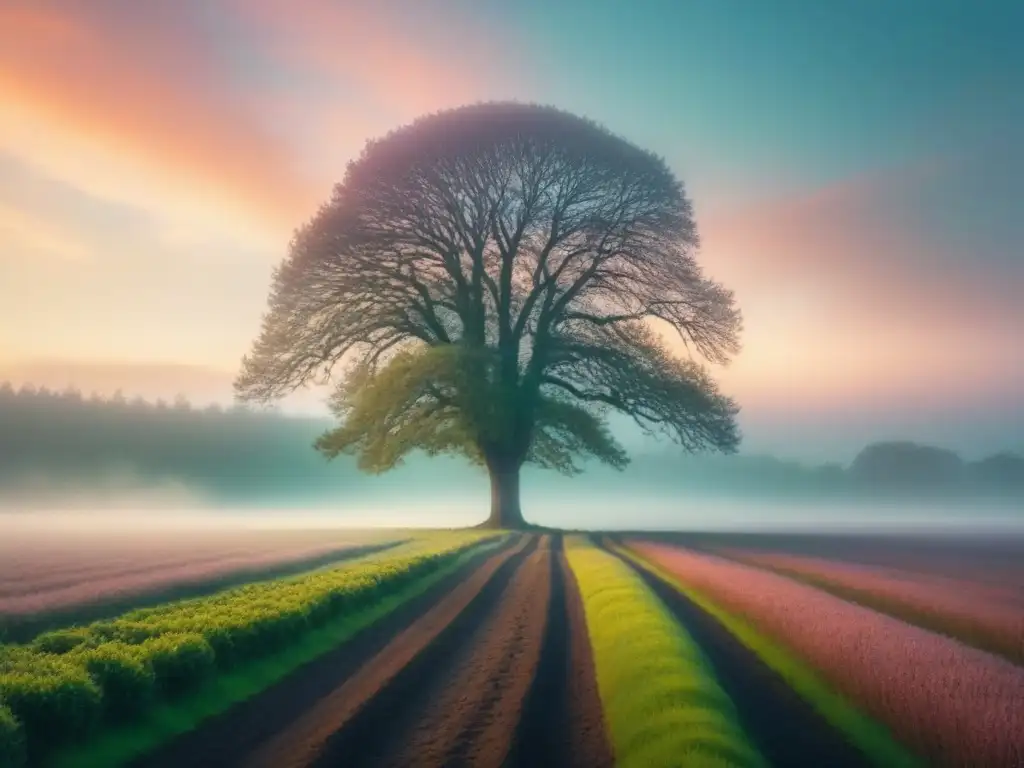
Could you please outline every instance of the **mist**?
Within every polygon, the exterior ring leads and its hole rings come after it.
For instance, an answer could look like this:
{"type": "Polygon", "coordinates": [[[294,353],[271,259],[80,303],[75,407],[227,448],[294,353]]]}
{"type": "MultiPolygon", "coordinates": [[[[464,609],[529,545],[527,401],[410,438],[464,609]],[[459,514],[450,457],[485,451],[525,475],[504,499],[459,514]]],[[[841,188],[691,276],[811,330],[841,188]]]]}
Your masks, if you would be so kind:
{"type": "MultiPolygon", "coordinates": [[[[148,486],[136,475],[107,476],[99,488],[67,482],[44,488],[0,489],[0,536],[9,525],[69,533],[76,530],[111,531],[180,528],[198,532],[212,527],[265,528],[444,528],[477,525],[487,516],[490,488],[483,472],[449,459],[423,460],[418,464],[335,489],[290,496],[286,490],[265,496],[247,495],[227,498],[181,480],[161,480],[148,486]]],[[[598,469],[570,478],[539,471],[525,471],[522,490],[524,514],[529,522],[566,529],[707,531],[956,534],[1024,534],[1024,514],[1019,500],[1008,498],[974,498],[944,499],[842,497],[832,493],[755,494],[672,482],[652,483],[649,465],[620,472],[598,469]]]]}
{"type": "MultiPolygon", "coordinates": [[[[352,456],[328,461],[311,447],[316,437],[331,426],[330,421],[242,409],[194,408],[183,399],[173,404],[82,397],[79,393],[0,387],[0,514],[8,520],[33,516],[32,525],[47,517],[52,525],[121,525],[215,524],[299,527],[450,527],[478,524],[488,515],[490,486],[485,471],[459,458],[415,455],[393,471],[378,475],[363,473],[352,456]]],[[[792,461],[768,454],[686,455],[666,445],[633,441],[623,434],[634,460],[624,471],[587,463],[575,478],[526,467],[522,479],[523,514],[533,523],[576,529],[761,530],[1015,530],[1024,523],[1024,458],[993,445],[990,455],[968,461],[946,448],[896,441],[868,444],[849,463],[792,461]]]]}

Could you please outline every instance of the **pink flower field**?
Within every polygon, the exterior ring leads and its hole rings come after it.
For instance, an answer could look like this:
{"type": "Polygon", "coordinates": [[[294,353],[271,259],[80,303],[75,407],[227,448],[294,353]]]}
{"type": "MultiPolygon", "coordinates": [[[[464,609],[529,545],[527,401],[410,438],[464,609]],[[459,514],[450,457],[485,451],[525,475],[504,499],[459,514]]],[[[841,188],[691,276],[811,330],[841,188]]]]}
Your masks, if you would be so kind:
{"type": "Polygon", "coordinates": [[[50,613],[75,606],[159,592],[181,585],[196,584],[251,572],[255,577],[262,570],[293,562],[299,562],[386,540],[381,534],[341,531],[290,530],[258,530],[146,531],[62,534],[55,532],[43,538],[35,532],[11,531],[0,540],[0,618],[50,613]]]}
{"type": "Polygon", "coordinates": [[[1024,607],[1013,590],[962,580],[795,555],[723,548],[722,554],[746,563],[812,579],[824,585],[837,587],[852,598],[884,612],[954,637],[979,648],[1000,654],[1018,663],[1024,662],[1024,607]]]}
{"type": "Polygon", "coordinates": [[[840,693],[892,730],[896,737],[927,760],[928,765],[1005,767],[1024,765],[1024,669],[992,655],[765,570],[716,557],[660,544],[636,543],[629,546],[733,614],[744,617],[765,634],[800,656],[840,693]]]}

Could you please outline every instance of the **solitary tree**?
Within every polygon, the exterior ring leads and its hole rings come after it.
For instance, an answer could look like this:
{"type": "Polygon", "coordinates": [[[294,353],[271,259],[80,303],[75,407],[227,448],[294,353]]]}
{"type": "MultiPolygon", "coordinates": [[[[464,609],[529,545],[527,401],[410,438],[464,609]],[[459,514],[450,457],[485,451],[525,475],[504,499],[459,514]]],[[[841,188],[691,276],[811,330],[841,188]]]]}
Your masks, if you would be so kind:
{"type": "Polygon", "coordinates": [[[629,415],[647,432],[665,434],[690,451],[708,448],[734,452],[739,440],[734,402],[721,394],[693,353],[723,365],[738,350],[739,315],[730,292],[703,276],[694,256],[697,238],[690,200],[664,161],[588,121],[552,107],[490,102],[429,115],[368,144],[320,211],[294,235],[288,256],[276,270],[262,330],[235,384],[240,399],[267,403],[309,382],[338,381],[330,403],[341,425],[320,437],[315,446],[329,457],[355,453],[363,470],[380,473],[397,465],[411,451],[461,454],[486,467],[491,479],[491,525],[522,526],[519,470],[527,462],[571,474],[579,471],[578,457],[588,455],[620,468],[629,460],[603,419],[609,408],[629,415]],[[663,330],[678,334],[690,354],[676,358],[665,343],[663,330]]]}

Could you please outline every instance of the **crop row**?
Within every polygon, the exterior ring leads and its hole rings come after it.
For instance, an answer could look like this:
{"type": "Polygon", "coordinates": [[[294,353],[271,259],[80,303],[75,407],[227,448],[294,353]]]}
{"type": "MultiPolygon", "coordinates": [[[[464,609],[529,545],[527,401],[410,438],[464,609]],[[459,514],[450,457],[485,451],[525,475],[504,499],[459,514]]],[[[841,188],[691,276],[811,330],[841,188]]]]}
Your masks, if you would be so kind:
{"type": "Polygon", "coordinates": [[[729,550],[722,553],[731,559],[762,567],[799,580],[922,627],[945,634],[982,649],[1005,657],[1018,664],[1024,663],[1024,614],[1020,606],[993,594],[994,590],[965,581],[939,580],[925,576],[794,555],[729,550]]]}
{"type": "Polygon", "coordinates": [[[895,736],[933,765],[967,765],[1010,766],[1024,764],[1024,670],[999,658],[771,572],[724,559],[655,544],[635,544],[630,547],[675,576],[682,585],[699,593],[733,614],[743,618],[804,660],[840,693],[890,729],[895,736]]]}
{"type": "Polygon", "coordinates": [[[287,646],[305,633],[381,599],[452,561],[468,548],[495,534],[467,533],[433,534],[381,554],[290,578],[253,583],[208,596],[133,611],[113,620],[44,633],[28,645],[0,645],[0,765],[19,764],[11,755],[35,756],[53,747],[83,741],[103,723],[119,723],[138,718],[160,700],[169,700],[195,689],[217,675],[287,646]]]}
{"type": "Polygon", "coordinates": [[[729,697],[719,686],[700,649],[635,572],[616,556],[575,540],[567,545],[567,557],[581,593],[604,715],[617,766],[623,768],[662,765],[699,765],[764,766],[764,760],[748,741],[729,697]]]}

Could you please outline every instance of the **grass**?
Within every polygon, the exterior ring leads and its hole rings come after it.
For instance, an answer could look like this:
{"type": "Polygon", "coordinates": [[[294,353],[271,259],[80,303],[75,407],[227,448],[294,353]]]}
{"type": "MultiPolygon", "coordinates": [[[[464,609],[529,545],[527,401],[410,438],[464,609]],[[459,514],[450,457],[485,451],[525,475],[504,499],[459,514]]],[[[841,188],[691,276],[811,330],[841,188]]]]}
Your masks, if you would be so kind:
{"type": "Polygon", "coordinates": [[[274,654],[207,681],[202,687],[183,698],[158,705],[142,723],[110,728],[90,743],[55,754],[50,764],[55,768],[86,768],[99,765],[112,767],[124,764],[154,750],[179,735],[194,729],[204,721],[259,693],[305,664],[332,650],[403,604],[424,592],[440,580],[459,569],[470,558],[482,551],[498,547],[505,539],[501,538],[483,542],[462,553],[449,563],[380,600],[351,613],[344,615],[305,635],[299,640],[274,654]]]}
{"type": "Polygon", "coordinates": [[[748,741],[730,699],[719,686],[700,649],[632,569],[616,557],[577,540],[567,543],[567,556],[582,597],[606,725],[618,768],[644,768],[657,765],[761,767],[767,763],[748,741]]]}
{"type": "Polygon", "coordinates": [[[922,766],[923,762],[895,740],[887,729],[862,712],[833,690],[805,663],[756,629],[748,622],[724,610],[704,593],[687,585],[666,569],[625,547],[615,547],[616,551],[641,567],[671,584],[699,607],[716,619],[765,663],[774,670],[801,696],[806,700],[830,723],[846,735],[848,739],[864,753],[873,764],[887,768],[908,768],[922,766]]]}

